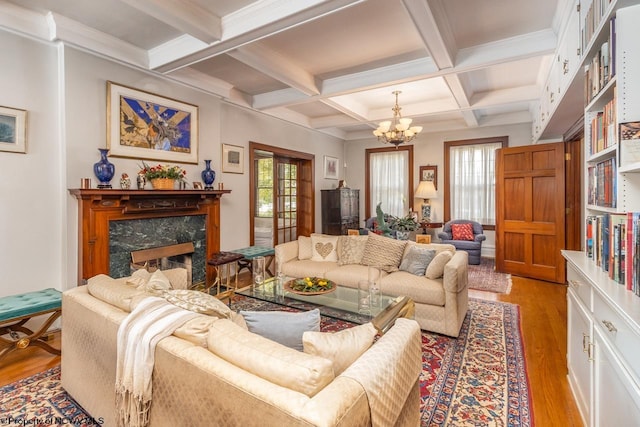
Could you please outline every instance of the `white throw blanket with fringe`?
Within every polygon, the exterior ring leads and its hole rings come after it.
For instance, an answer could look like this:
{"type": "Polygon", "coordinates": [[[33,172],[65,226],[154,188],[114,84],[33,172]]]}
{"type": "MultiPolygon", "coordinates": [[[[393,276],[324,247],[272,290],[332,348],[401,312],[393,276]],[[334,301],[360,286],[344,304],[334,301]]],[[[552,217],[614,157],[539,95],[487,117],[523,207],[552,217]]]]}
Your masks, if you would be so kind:
{"type": "Polygon", "coordinates": [[[169,336],[179,327],[189,320],[196,317],[196,313],[178,307],[159,297],[148,297],[143,300],[123,321],[119,328],[117,338],[117,365],[115,389],[116,395],[116,405],[118,425],[130,427],[143,427],[148,424],[150,407],[152,396],[152,377],[156,344],[163,338],[169,336]]]}

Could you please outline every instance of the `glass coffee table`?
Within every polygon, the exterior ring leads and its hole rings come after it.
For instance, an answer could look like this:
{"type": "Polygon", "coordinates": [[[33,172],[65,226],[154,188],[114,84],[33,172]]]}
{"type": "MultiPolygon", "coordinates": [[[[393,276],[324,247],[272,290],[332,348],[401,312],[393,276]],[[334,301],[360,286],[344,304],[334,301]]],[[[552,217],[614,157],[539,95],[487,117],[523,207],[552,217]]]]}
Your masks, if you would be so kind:
{"type": "MultiPolygon", "coordinates": [[[[242,289],[238,289],[235,293],[241,295],[277,304],[302,310],[319,309],[321,314],[325,316],[354,323],[362,324],[371,321],[382,334],[391,327],[397,317],[407,317],[412,318],[414,314],[414,303],[410,298],[401,296],[400,297],[382,294],[379,295],[379,304],[370,305],[369,310],[363,310],[358,304],[358,290],[344,286],[337,285],[336,291],[320,295],[302,295],[291,292],[278,285],[278,278],[270,278],[261,285],[252,285],[242,289]]],[[[284,278],[281,283],[286,282],[290,278],[284,278]]]]}

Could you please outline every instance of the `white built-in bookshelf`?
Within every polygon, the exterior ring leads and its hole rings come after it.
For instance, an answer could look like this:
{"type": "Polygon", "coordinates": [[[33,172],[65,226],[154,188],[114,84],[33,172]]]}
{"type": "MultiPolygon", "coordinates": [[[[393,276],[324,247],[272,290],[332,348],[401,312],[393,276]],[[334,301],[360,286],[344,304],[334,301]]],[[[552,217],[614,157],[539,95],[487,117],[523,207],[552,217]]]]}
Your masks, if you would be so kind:
{"type": "Polygon", "coordinates": [[[579,43],[581,54],[578,72],[584,80],[584,251],[563,251],[568,263],[568,333],[567,356],[569,381],[586,426],[623,425],[640,425],[640,266],[640,217],[632,213],[640,213],[640,157],[635,157],[635,144],[640,145],[640,132],[635,142],[626,140],[631,135],[630,126],[640,125],[640,0],[593,0],[578,2],[580,28],[579,43]]]}

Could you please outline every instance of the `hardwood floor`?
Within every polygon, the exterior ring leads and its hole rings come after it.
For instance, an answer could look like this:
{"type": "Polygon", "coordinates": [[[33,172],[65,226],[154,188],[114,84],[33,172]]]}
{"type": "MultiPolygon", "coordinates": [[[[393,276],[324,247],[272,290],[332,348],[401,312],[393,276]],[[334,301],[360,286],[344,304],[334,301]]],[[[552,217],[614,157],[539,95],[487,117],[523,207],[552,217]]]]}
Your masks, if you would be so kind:
{"type": "MultiPolygon", "coordinates": [[[[559,426],[567,427],[583,425],[567,381],[566,356],[566,286],[517,277],[513,277],[513,286],[510,294],[506,295],[470,290],[470,297],[514,303],[520,305],[522,330],[532,397],[535,425],[543,427],[559,426]]],[[[54,356],[38,348],[31,347],[23,351],[14,352],[5,359],[0,366],[0,386],[5,385],[55,366],[60,363],[60,357],[54,356]]],[[[57,333],[51,343],[58,348],[60,344],[60,337],[57,333]]]]}

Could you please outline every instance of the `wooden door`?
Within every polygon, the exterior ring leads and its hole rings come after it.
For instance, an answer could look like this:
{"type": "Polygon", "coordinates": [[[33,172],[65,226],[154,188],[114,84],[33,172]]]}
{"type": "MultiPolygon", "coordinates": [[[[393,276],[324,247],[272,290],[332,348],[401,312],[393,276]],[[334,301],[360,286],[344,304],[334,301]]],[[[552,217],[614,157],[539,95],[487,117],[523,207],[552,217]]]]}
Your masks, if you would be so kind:
{"type": "Polygon", "coordinates": [[[560,252],[565,243],[565,202],[564,143],[553,143],[500,149],[497,156],[496,233],[496,267],[498,271],[531,278],[560,283],[565,283],[565,264],[560,252]]]}

